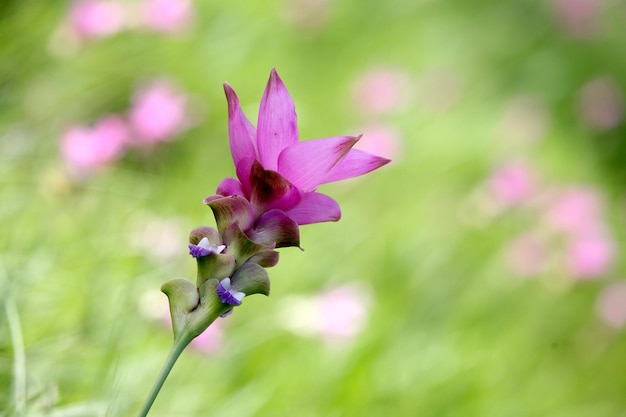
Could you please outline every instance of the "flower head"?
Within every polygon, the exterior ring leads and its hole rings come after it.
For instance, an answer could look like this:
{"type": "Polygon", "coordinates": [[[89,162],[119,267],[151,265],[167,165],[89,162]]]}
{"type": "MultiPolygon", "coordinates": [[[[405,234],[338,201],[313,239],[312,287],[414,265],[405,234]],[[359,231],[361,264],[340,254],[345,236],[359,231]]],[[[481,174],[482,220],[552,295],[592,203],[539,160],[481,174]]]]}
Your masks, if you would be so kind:
{"type": "Polygon", "coordinates": [[[119,159],[125,151],[129,140],[129,132],[126,123],[120,115],[109,115],[96,122],[92,127],[74,125],[64,132],[60,144],[62,156],[70,167],[81,173],[90,173],[119,159]]]}
{"type": "MultiPolygon", "coordinates": [[[[260,104],[257,127],[255,128],[242,111],[236,93],[228,84],[224,85],[228,104],[230,145],[232,157],[236,168],[237,178],[227,178],[220,183],[215,196],[207,197],[206,202],[229,196],[242,196],[251,204],[252,224],[264,215],[276,210],[298,225],[339,220],[341,214],[339,206],[332,198],[315,190],[322,184],[352,178],[369,172],[389,162],[386,158],[373,155],[353,148],[361,136],[339,136],[303,141],[299,141],[295,107],[290,95],[277,73],[273,68],[260,104]]],[[[273,220],[280,216],[274,211],[273,220]]]]}

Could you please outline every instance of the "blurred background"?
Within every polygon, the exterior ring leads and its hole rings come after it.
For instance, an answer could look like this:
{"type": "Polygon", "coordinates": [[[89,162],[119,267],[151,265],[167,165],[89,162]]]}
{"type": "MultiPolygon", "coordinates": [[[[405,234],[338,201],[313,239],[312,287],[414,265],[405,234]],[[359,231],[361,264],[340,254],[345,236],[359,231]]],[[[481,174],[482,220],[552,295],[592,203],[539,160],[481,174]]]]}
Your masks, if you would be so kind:
{"type": "Polygon", "coordinates": [[[296,103],[301,139],[364,133],[358,147],[393,159],[392,163],[365,177],[321,188],[343,206],[340,222],[305,226],[300,231],[304,250],[281,249],[281,262],[271,270],[272,295],[248,297],[232,316],[218,321],[183,353],[154,406],[150,416],[405,416],[626,417],[626,265],[622,255],[626,221],[626,53],[626,4],[618,0],[473,1],[431,0],[293,0],[245,1],[141,0],[27,1],[0,1],[0,299],[0,416],[123,416],[136,414],[168,353],[172,338],[162,284],[172,277],[195,277],[195,263],[187,252],[187,234],[194,226],[214,224],[210,209],[201,203],[224,177],[234,175],[228,144],[224,80],[232,84],[253,124],[270,69],[276,67],[296,103]]]}

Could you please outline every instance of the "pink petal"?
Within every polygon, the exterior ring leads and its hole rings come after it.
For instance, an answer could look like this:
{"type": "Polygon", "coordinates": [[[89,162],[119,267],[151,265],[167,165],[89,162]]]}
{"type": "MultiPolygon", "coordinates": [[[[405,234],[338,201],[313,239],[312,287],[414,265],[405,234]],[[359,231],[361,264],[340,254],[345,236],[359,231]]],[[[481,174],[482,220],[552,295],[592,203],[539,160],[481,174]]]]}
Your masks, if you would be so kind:
{"type": "Polygon", "coordinates": [[[276,171],[278,167],[278,158],[280,154],[284,149],[298,141],[298,133],[296,119],[295,106],[286,88],[275,69],[272,69],[269,80],[263,95],[260,105],[257,130],[257,146],[261,164],[267,169],[276,171]]]}
{"type": "Polygon", "coordinates": [[[328,183],[342,180],[362,175],[378,168],[390,162],[389,159],[374,155],[368,153],[357,149],[351,149],[345,157],[335,165],[321,183],[328,183]]]}
{"type": "Polygon", "coordinates": [[[258,219],[255,226],[248,234],[252,241],[267,245],[275,245],[276,248],[282,247],[299,246],[300,242],[298,225],[294,220],[282,211],[274,209],[266,212],[258,219]]]}
{"type": "Polygon", "coordinates": [[[229,136],[231,152],[234,164],[237,168],[242,160],[248,158],[256,159],[256,152],[254,144],[256,136],[256,130],[249,120],[247,119],[240,106],[239,100],[234,90],[225,82],[224,87],[228,103],[229,127],[229,136]]]}
{"type": "Polygon", "coordinates": [[[258,161],[254,161],[250,175],[251,190],[250,195],[250,202],[254,207],[258,216],[259,215],[271,209],[277,209],[285,211],[297,206],[302,198],[302,191],[297,188],[278,173],[274,171],[264,169],[258,161]]]}
{"type": "Polygon", "coordinates": [[[359,139],[358,137],[352,137],[344,136],[342,137],[335,137],[298,142],[286,148],[279,156],[278,167],[280,173],[292,183],[302,190],[307,192],[315,190],[328,174],[338,161],[342,159],[359,139]]]}
{"type": "Polygon", "coordinates": [[[323,194],[314,192],[304,194],[304,195],[299,205],[293,209],[286,212],[289,217],[290,217],[300,225],[331,221],[338,221],[341,216],[340,208],[337,202],[331,198],[323,194]]]}
{"type": "Polygon", "coordinates": [[[252,158],[242,158],[236,166],[236,173],[246,197],[249,197],[251,192],[252,187],[250,182],[251,180],[251,174],[252,166],[256,163],[260,165],[256,159],[252,158]]]}
{"type": "Polygon", "coordinates": [[[244,194],[241,183],[237,180],[229,177],[221,181],[217,188],[216,193],[223,196],[228,196],[237,195],[244,196],[244,194]]]}

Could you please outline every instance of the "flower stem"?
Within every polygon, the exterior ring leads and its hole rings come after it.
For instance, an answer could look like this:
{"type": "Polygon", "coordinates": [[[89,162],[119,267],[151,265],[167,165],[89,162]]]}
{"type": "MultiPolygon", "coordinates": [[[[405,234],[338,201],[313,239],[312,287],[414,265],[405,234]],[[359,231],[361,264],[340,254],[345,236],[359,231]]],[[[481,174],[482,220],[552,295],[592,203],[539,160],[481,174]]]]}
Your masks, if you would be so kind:
{"type": "Polygon", "coordinates": [[[160,390],[181,353],[190,342],[191,339],[184,337],[180,337],[175,340],[169,353],[165,363],[144,404],[137,417],[146,417],[160,390]]]}

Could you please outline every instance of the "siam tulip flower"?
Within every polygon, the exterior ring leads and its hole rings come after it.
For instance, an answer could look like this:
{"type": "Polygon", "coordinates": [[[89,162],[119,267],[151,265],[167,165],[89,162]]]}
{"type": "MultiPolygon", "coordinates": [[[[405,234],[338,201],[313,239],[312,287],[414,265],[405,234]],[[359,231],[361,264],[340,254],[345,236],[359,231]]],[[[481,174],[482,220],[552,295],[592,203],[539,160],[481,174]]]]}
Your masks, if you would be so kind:
{"type": "Polygon", "coordinates": [[[408,92],[411,86],[408,76],[403,72],[399,70],[379,68],[381,69],[372,69],[363,75],[353,86],[353,99],[357,107],[364,113],[368,115],[386,114],[394,111],[398,109],[407,102],[408,96],[408,92]]]}
{"type": "Polygon", "coordinates": [[[125,121],[119,115],[110,115],[100,120],[91,128],[83,126],[73,126],[66,130],[62,137],[60,146],[62,155],[68,165],[79,173],[88,174],[117,160],[124,152],[129,140],[129,132],[125,121]]]}
{"type": "Polygon", "coordinates": [[[595,188],[578,186],[560,189],[553,193],[549,198],[543,214],[544,220],[550,229],[570,235],[577,235],[582,234],[595,233],[603,229],[603,218],[602,214],[603,206],[600,194],[595,188]]]}
{"type": "Polygon", "coordinates": [[[492,173],[489,179],[489,190],[492,197],[499,206],[506,208],[518,205],[528,200],[532,195],[535,189],[534,182],[534,176],[529,166],[521,161],[513,161],[505,164],[501,166],[492,173]]]}
{"type": "Polygon", "coordinates": [[[313,296],[295,296],[287,298],[280,312],[279,318],[282,324],[289,330],[302,335],[316,337],[328,343],[346,342],[355,338],[365,326],[367,322],[372,303],[371,288],[355,283],[347,283],[331,289],[323,291],[313,296]]]}
{"type": "MultiPolygon", "coordinates": [[[[189,236],[189,250],[197,264],[196,283],[184,278],[175,278],[165,283],[160,289],[168,296],[174,336],[174,344],[165,366],[139,415],[145,417],[176,359],[188,344],[203,333],[217,318],[227,316],[248,296],[255,294],[270,295],[270,280],[266,269],[275,266],[278,261],[277,247],[299,246],[299,225],[327,221],[337,221],[340,216],[339,206],[333,199],[316,191],[318,185],[362,175],[386,164],[389,160],[352,148],[360,137],[342,136],[299,142],[294,104],[277,72],[273,69],[261,102],[257,128],[252,125],[241,110],[238,98],[230,86],[225,84],[228,107],[231,152],[238,178],[227,178],[218,185],[217,194],[204,199],[215,216],[216,228],[204,226],[193,229],[189,236]]],[[[324,323],[329,333],[343,337],[350,337],[363,325],[365,309],[357,302],[352,302],[348,294],[340,292],[329,295],[320,301],[328,313],[324,323]],[[334,318],[340,314],[346,321],[337,327],[334,318]]]]}
{"type": "Polygon", "coordinates": [[[99,38],[112,35],[120,31],[123,27],[125,23],[125,19],[123,7],[119,2],[102,0],[77,0],[72,3],[70,13],[70,25],[73,31],[78,37],[86,39],[99,38]]]}
{"type": "Polygon", "coordinates": [[[599,27],[599,19],[603,6],[604,0],[553,0],[553,4],[555,15],[557,22],[567,34],[575,38],[590,38],[597,34],[599,27]]]}
{"type": "Polygon", "coordinates": [[[184,30],[190,23],[194,13],[193,6],[190,0],[145,0],[142,6],[141,11],[143,23],[150,29],[160,32],[173,33],[184,30]]]}
{"type": "Polygon", "coordinates": [[[608,236],[598,233],[596,234],[583,234],[572,237],[570,243],[566,249],[566,261],[569,272],[574,277],[580,279],[593,279],[607,273],[613,262],[614,254],[614,246],[612,241],[608,236]]]}
{"type": "Polygon", "coordinates": [[[133,97],[132,107],[129,112],[129,121],[138,142],[143,145],[149,145],[170,140],[184,129],[187,122],[185,114],[187,103],[186,97],[167,82],[161,81],[156,81],[139,90],[133,97]]]}
{"type": "Polygon", "coordinates": [[[624,116],[624,98],[621,92],[621,86],[610,77],[606,76],[602,76],[591,80],[584,85],[580,92],[579,103],[580,113],[583,121],[586,125],[595,130],[601,132],[610,130],[617,127],[623,122],[624,116]]]}
{"type": "MultiPolygon", "coordinates": [[[[373,155],[353,148],[361,136],[338,136],[299,142],[294,103],[276,71],[272,71],[260,104],[258,123],[256,129],[248,120],[241,109],[238,97],[228,84],[224,85],[228,103],[230,147],[238,179],[227,178],[220,183],[215,195],[206,198],[205,202],[216,212],[225,213],[227,221],[236,212],[240,228],[254,241],[279,246],[297,246],[297,225],[339,220],[341,214],[339,206],[332,198],[316,191],[319,185],[362,175],[388,163],[388,159],[373,155]]],[[[221,219],[217,219],[219,228],[221,219]]]]}

